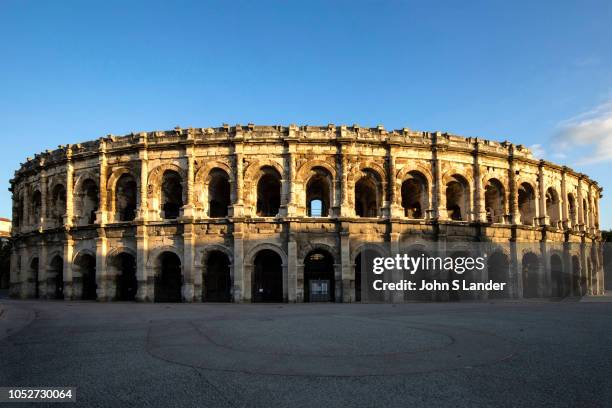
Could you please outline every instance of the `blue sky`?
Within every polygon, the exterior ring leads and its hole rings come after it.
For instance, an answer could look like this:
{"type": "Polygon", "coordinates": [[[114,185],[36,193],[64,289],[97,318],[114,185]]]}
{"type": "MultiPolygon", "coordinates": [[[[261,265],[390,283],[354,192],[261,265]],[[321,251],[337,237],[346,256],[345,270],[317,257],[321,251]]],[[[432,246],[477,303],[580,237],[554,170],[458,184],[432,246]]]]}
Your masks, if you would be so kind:
{"type": "Polygon", "coordinates": [[[612,228],[612,178],[610,174],[612,149],[612,1],[531,1],[429,2],[319,1],[144,2],[22,1],[0,1],[0,115],[2,148],[0,152],[0,216],[10,216],[9,179],[26,157],[57,145],[94,139],[103,135],[160,129],[217,126],[223,123],[291,124],[353,124],[443,131],[531,145],[548,160],[569,165],[594,177],[605,189],[601,207],[602,227],[612,228]]]}

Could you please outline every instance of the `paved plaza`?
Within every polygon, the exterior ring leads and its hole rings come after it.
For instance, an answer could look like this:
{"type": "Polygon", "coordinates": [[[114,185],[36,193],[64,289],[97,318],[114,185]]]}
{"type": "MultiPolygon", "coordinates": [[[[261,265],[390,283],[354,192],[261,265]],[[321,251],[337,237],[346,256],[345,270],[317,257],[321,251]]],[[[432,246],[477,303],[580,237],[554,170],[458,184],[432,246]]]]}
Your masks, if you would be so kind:
{"type": "Polygon", "coordinates": [[[82,406],[307,407],[399,407],[470,406],[531,407],[535,406],[598,407],[610,406],[612,399],[612,302],[547,301],[458,303],[368,304],[164,304],[49,301],[17,301],[2,299],[0,303],[0,386],[77,386],[77,403],[82,406]]]}

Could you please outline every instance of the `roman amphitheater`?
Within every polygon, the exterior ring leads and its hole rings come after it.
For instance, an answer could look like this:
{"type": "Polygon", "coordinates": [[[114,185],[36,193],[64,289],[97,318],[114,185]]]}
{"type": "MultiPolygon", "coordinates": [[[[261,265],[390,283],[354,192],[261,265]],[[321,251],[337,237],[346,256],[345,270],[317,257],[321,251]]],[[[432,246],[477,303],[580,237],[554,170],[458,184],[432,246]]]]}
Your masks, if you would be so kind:
{"type": "MultiPolygon", "coordinates": [[[[442,292],[420,294],[418,300],[447,300],[597,295],[603,292],[601,237],[598,223],[601,188],[584,174],[535,158],[525,146],[442,133],[352,126],[224,126],[217,128],[190,128],[103,137],[97,140],[65,146],[28,158],[11,181],[13,201],[11,296],[24,298],[191,302],[212,301],[255,302],[362,301],[362,267],[366,262],[366,254],[452,248],[453,255],[470,253],[483,244],[492,249],[479,280],[495,279],[509,283],[505,292],[465,294],[442,292]]],[[[425,278],[448,279],[442,274],[425,278]]]]}

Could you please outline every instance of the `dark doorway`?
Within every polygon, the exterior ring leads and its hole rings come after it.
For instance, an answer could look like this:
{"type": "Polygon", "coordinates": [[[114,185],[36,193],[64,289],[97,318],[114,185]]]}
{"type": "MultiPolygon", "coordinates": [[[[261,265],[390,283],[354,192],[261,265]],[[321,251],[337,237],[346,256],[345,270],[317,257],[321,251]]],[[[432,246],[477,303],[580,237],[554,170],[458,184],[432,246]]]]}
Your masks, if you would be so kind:
{"type": "Polygon", "coordinates": [[[538,257],[533,253],[528,253],[523,256],[522,263],[522,272],[523,294],[523,298],[534,298],[538,296],[538,291],[539,275],[540,265],[538,257]]]}
{"type": "Polygon", "coordinates": [[[162,201],[163,219],[174,219],[178,218],[180,214],[180,210],[183,205],[183,201],[182,197],[183,193],[182,182],[181,176],[176,172],[168,169],[163,175],[162,180],[162,201]]]}
{"type": "Polygon", "coordinates": [[[228,214],[228,208],[231,204],[230,199],[230,183],[228,174],[223,170],[217,168],[210,171],[210,179],[208,188],[209,208],[209,217],[213,218],[226,217],[228,214]]]}
{"type": "Polygon", "coordinates": [[[575,296],[580,296],[583,294],[581,284],[580,262],[578,256],[574,255],[571,259],[572,269],[572,279],[573,291],[575,296]]]}
{"type": "Polygon", "coordinates": [[[155,287],[155,302],[181,302],[182,298],[181,290],[182,286],[181,261],[177,255],[171,252],[165,252],[160,255],[158,260],[159,264],[159,272],[156,278],[155,287]]]}
{"type": "Polygon", "coordinates": [[[370,249],[366,249],[359,253],[355,259],[355,302],[370,301],[376,302],[377,301],[384,300],[384,292],[380,291],[375,291],[373,287],[373,279],[384,279],[384,275],[373,275],[374,258],[379,257],[378,253],[370,249]]]}
{"type": "Polygon", "coordinates": [[[116,256],[114,260],[116,269],[118,271],[116,280],[117,288],[116,298],[120,301],[134,301],[136,298],[137,289],[138,287],[136,273],[136,264],[134,256],[127,253],[121,253],[116,256]]]}
{"type": "Polygon", "coordinates": [[[487,265],[488,275],[488,279],[498,283],[508,283],[504,287],[504,291],[488,291],[488,298],[494,299],[497,298],[505,298],[509,296],[508,292],[509,280],[509,261],[507,256],[501,252],[495,252],[488,257],[487,265]]]}
{"type": "Polygon", "coordinates": [[[63,259],[59,256],[55,256],[52,260],[50,264],[49,272],[50,278],[50,287],[54,288],[54,299],[64,299],[64,295],[63,291],[64,289],[63,274],[63,259]]]}
{"type": "Polygon", "coordinates": [[[563,276],[563,265],[560,256],[556,254],[552,254],[550,258],[551,278],[551,297],[564,297],[563,276]]]}
{"type": "Polygon", "coordinates": [[[263,174],[259,180],[257,186],[257,201],[256,212],[258,216],[268,217],[275,216],[279,213],[281,192],[281,176],[274,168],[268,167],[263,167],[263,174]]]}
{"type": "Polygon", "coordinates": [[[130,221],[135,220],[137,199],[137,183],[132,175],[127,173],[120,176],[116,184],[115,201],[116,199],[115,205],[119,221],[130,221]]]}
{"type": "Polygon", "coordinates": [[[381,200],[380,191],[380,181],[376,174],[367,170],[363,176],[359,179],[355,185],[355,214],[359,217],[377,217],[379,214],[379,204],[381,200]]]}
{"type": "Polygon", "coordinates": [[[91,179],[86,179],[82,186],[82,190],[81,216],[84,217],[87,224],[91,224],[95,223],[96,217],[96,213],[98,209],[99,199],[99,192],[97,184],[91,179]]]}
{"type": "Polygon", "coordinates": [[[82,300],[95,300],[97,297],[96,288],[97,290],[96,277],[96,262],[94,257],[85,253],[84,255],[80,256],[78,260],[78,266],[81,272],[82,286],[82,300]]]}
{"type": "Polygon", "coordinates": [[[227,302],[231,301],[231,289],[230,262],[228,256],[224,253],[220,251],[212,251],[208,256],[206,263],[206,272],[204,276],[204,287],[203,300],[211,302],[227,302]]]}
{"type": "Polygon", "coordinates": [[[310,253],[306,256],[304,264],[304,300],[308,302],[333,302],[335,299],[335,283],[334,264],[333,257],[325,251],[316,250],[310,253]]]}
{"type": "Polygon", "coordinates": [[[30,267],[30,275],[32,278],[34,286],[34,298],[38,299],[40,297],[39,284],[39,260],[38,258],[34,258],[31,262],[30,267]]]}
{"type": "Polygon", "coordinates": [[[252,288],[252,298],[253,302],[283,302],[283,288],[282,261],[279,255],[275,252],[271,250],[262,250],[257,255],[255,259],[252,288]]]}

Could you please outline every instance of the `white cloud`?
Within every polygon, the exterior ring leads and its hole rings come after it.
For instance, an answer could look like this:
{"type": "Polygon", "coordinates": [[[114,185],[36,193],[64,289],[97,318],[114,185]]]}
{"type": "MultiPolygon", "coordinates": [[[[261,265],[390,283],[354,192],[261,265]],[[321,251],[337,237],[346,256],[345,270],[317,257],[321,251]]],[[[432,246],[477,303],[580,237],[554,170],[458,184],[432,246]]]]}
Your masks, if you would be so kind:
{"type": "Polygon", "coordinates": [[[529,148],[531,151],[534,157],[538,159],[542,159],[544,157],[545,153],[545,151],[542,145],[540,144],[532,144],[534,145],[530,145],[529,148]]]}
{"type": "Polygon", "coordinates": [[[556,151],[556,155],[576,156],[577,152],[579,154],[575,161],[579,164],[589,164],[612,160],[612,100],[611,100],[596,107],[596,108],[559,123],[557,131],[553,137],[553,147],[556,151]]]}

